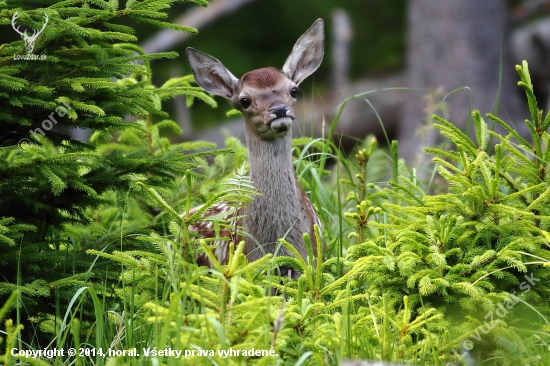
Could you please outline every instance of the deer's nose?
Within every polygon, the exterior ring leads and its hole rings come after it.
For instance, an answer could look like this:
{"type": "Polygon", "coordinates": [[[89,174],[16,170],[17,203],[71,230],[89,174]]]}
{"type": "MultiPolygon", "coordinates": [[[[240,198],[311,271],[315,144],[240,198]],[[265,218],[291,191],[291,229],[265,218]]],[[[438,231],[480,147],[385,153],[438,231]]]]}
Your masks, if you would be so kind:
{"type": "Polygon", "coordinates": [[[287,112],[289,111],[289,107],[285,105],[278,105],[268,109],[269,113],[270,113],[276,116],[276,118],[280,118],[287,117],[287,112]]]}

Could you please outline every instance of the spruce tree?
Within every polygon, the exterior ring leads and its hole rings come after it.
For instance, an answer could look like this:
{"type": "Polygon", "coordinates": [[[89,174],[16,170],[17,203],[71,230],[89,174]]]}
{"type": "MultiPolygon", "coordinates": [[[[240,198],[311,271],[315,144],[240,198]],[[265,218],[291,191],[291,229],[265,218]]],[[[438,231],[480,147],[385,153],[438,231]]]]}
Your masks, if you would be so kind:
{"type": "MultiPolygon", "coordinates": [[[[169,28],[184,32],[197,33],[194,29],[166,22],[167,11],[177,0],[81,1],[52,1],[41,2],[39,9],[22,1],[0,2],[0,27],[6,32],[12,32],[12,21],[18,30],[29,35],[45,26],[34,43],[32,55],[23,38],[0,46],[0,234],[0,304],[14,289],[19,291],[28,314],[51,314],[61,298],[71,297],[71,291],[61,289],[71,284],[83,284],[90,275],[80,275],[90,264],[83,254],[87,244],[67,235],[66,228],[87,227],[100,219],[89,212],[110,200],[122,207],[130,202],[136,203],[133,209],[151,217],[157,211],[156,204],[144,198],[144,188],[136,182],[160,189],[173,188],[175,179],[196,168],[198,155],[184,155],[184,151],[212,146],[196,144],[172,144],[161,134],[165,131],[180,132],[178,125],[162,109],[162,101],[177,95],[186,94],[190,103],[196,96],[214,107],[215,102],[197,87],[192,86],[192,77],[185,76],[169,80],[160,87],[152,84],[151,59],[179,57],[175,52],[145,55],[138,46],[134,26],[145,25],[152,29],[169,28]],[[70,130],[77,128],[87,131],[91,136],[90,141],[80,141],[70,136],[70,130]]],[[[195,4],[207,5],[206,0],[189,0],[195,4]]]]}
{"type": "MultiPolygon", "coordinates": [[[[358,278],[371,297],[387,298],[399,309],[404,298],[413,314],[422,315],[435,309],[445,315],[446,320],[459,326],[440,328],[449,332],[457,350],[472,350],[472,355],[480,362],[496,355],[512,362],[528,359],[533,349],[529,343],[537,344],[540,336],[531,332],[546,322],[550,275],[548,268],[550,261],[548,233],[550,229],[550,134],[550,113],[538,109],[526,62],[516,68],[520,76],[519,86],[526,92],[531,118],[525,122],[531,133],[531,142],[523,138],[507,123],[492,114],[487,114],[486,119],[502,126],[507,133],[503,135],[495,132],[477,110],[473,112],[475,141],[451,122],[437,116],[435,126],[449,142],[450,150],[428,147],[427,152],[434,154],[438,172],[446,184],[445,193],[428,194],[412,171],[390,182],[390,187],[383,190],[365,186],[349,198],[357,201],[357,211],[347,213],[359,230],[350,235],[358,242],[348,250],[348,258],[353,263],[352,270],[362,274],[358,278]],[[364,234],[368,227],[374,232],[370,237],[364,234]]],[[[369,153],[358,153],[359,164],[366,165],[369,153]]],[[[547,332],[541,338],[547,339],[547,332]]]]}

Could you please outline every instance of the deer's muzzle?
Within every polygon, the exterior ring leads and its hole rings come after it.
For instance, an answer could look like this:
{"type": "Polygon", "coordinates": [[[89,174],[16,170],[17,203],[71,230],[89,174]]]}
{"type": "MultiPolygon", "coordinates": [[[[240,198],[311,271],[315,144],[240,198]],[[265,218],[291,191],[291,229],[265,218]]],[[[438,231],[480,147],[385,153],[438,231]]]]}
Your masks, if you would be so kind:
{"type": "Polygon", "coordinates": [[[276,132],[284,132],[289,130],[292,124],[292,119],[289,117],[284,117],[282,118],[278,118],[272,121],[271,124],[271,129],[276,132]]]}
{"type": "Polygon", "coordinates": [[[283,105],[279,105],[269,108],[268,111],[269,113],[275,115],[275,118],[280,118],[287,117],[287,113],[291,110],[290,109],[287,105],[281,104],[283,105]]]}
{"type": "Polygon", "coordinates": [[[273,131],[280,132],[284,132],[289,130],[291,126],[292,121],[295,117],[290,108],[290,107],[284,104],[280,104],[271,107],[268,109],[267,120],[266,122],[268,123],[273,131]]]}

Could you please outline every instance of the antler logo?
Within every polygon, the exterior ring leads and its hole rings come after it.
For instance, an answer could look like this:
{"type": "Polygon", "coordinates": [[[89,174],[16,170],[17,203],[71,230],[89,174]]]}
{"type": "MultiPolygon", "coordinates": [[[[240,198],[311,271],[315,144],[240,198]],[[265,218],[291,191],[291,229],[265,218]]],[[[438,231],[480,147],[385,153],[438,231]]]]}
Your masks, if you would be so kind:
{"type": "Polygon", "coordinates": [[[40,34],[42,33],[46,26],[48,22],[49,18],[47,14],[44,14],[45,22],[42,28],[38,31],[35,30],[31,36],[27,35],[27,31],[23,32],[19,31],[19,27],[16,25],[15,21],[18,17],[18,12],[16,11],[12,18],[11,24],[14,30],[21,35],[22,39],[24,40],[26,49],[29,54],[33,52],[35,42],[40,34]]]}

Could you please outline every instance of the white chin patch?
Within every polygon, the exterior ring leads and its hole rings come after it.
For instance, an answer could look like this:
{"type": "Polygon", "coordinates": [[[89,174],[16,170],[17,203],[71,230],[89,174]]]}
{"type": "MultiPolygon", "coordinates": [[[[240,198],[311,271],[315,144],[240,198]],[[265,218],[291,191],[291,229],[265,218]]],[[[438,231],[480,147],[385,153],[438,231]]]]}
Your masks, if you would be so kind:
{"type": "Polygon", "coordinates": [[[288,117],[283,117],[281,118],[275,119],[271,124],[271,128],[273,131],[280,132],[288,131],[290,128],[292,124],[292,119],[288,117]]]}

